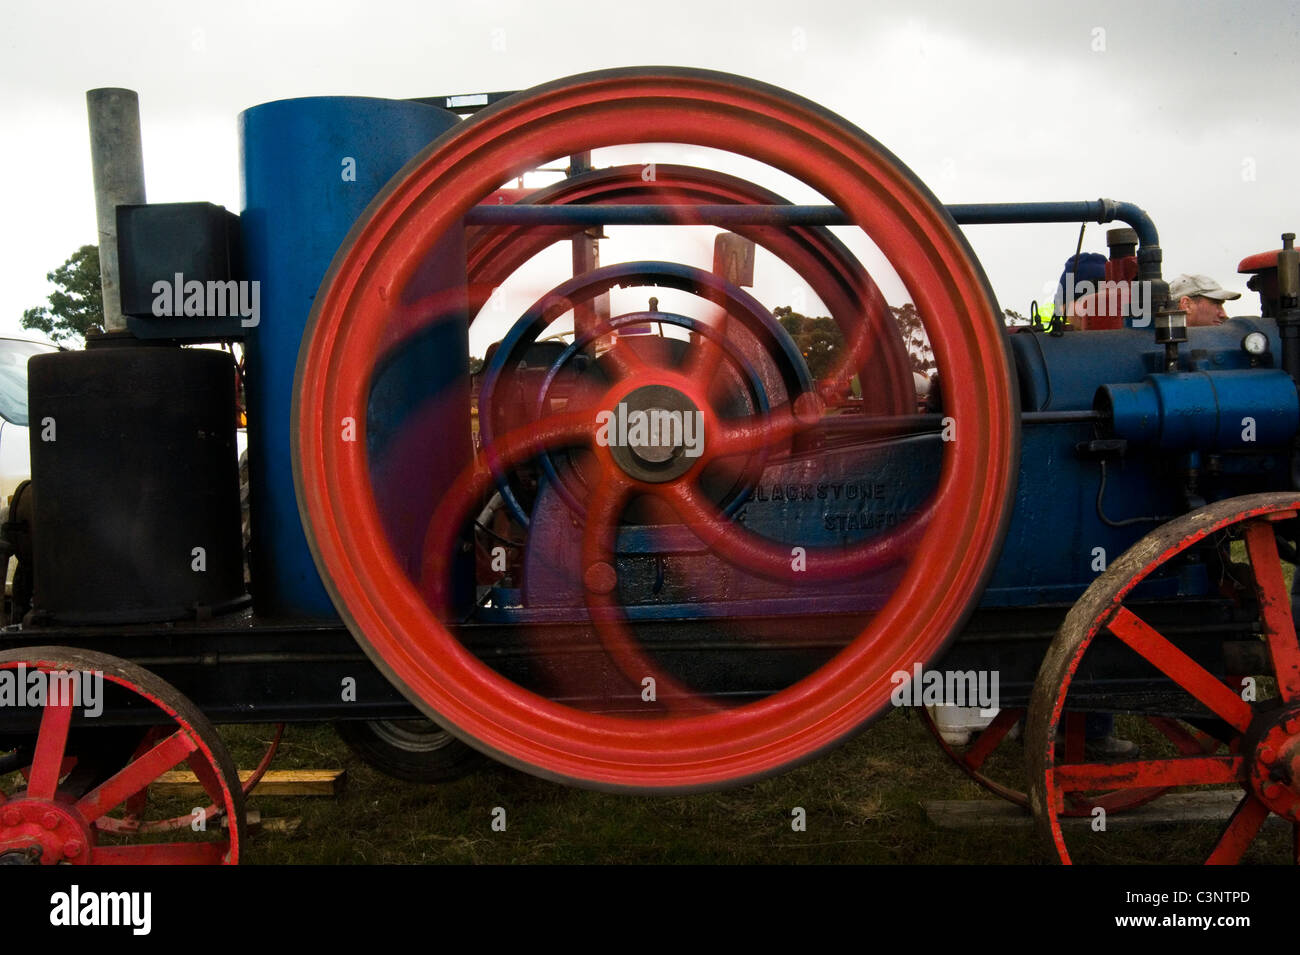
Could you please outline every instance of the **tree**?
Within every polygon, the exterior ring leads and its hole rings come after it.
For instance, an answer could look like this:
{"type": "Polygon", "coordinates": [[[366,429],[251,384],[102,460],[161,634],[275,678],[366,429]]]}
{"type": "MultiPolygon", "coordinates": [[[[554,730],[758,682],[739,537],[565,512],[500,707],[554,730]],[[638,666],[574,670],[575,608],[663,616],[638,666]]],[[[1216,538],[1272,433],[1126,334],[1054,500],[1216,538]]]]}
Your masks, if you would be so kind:
{"type": "MultiPolygon", "coordinates": [[[[809,318],[793,311],[791,307],[783,306],[774,309],[773,314],[793,339],[806,360],[814,378],[821,378],[832,370],[845,345],[843,332],[835,321],[828,317],[809,318]]],[[[908,302],[901,306],[889,306],[889,310],[903,340],[913,371],[928,377],[936,370],[935,358],[922,322],[913,303],[908,302]]]]}
{"type": "Polygon", "coordinates": [[[901,306],[888,306],[902,335],[913,371],[929,378],[936,369],[935,357],[922,321],[913,303],[909,302],[901,306]]]}
{"type": "Polygon", "coordinates": [[[83,340],[89,331],[102,331],[103,313],[100,267],[97,245],[83,245],[64,263],[54,271],[47,274],[47,280],[59,287],[49,295],[49,305],[28,309],[23,313],[21,324],[23,328],[39,331],[52,341],[59,342],[75,339],[83,340]]]}
{"type": "Polygon", "coordinates": [[[833,370],[844,345],[843,332],[831,317],[807,317],[795,312],[788,306],[780,306],[773,311],[773,315],[792,338],[802,354],[814,379],[821,379],[833,370]]]}

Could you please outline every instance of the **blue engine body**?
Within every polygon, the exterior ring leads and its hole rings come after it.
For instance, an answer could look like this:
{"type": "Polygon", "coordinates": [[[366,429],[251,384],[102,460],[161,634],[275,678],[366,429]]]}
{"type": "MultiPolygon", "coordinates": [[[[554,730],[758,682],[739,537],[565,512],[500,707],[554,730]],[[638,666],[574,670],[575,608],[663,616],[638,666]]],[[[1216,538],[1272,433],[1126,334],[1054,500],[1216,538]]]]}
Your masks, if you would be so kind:
{"type": "MultiPolygon", "coordinates": [[[[1290,446],[1300,415],[1291,378],[1272,366],[1281,348],[1273,320],[1235,319],[1220,327],[1190,329],[1180,375],[1163,374],[1164,353],[1149,329],[1009,334],[1023,412],[1091,411],[1099,396],[1127,445],[1124,455],[1105,458],[1105,492],[1099,504],[1104,459],[1081,449],[1099,436],[1095,422],[1025,423],[1014,510],[1003,549],[981,600],[985,608],[1072,603],[1109,562],[1160,522],[1188,510],[1187,473],[1198,475],[1191,502],[1290,487],[1290,446]],[[1244,334],[1257,330],[1269,337],[1270,351],[1254,359],[1240,347],[1244,334]],[[1245,415],[1255,417],[1253,442],[1240,439],[1245,415]]],[[[262,283],[263,321],[249,332],[247,345],[256,591],[259,612],[275,616],[337,619],[301,527],[292,476],[291,401],[298,350],[319,284],[348,232],[386,182],[426,145],[459,121],[451,113],[420,103],[352,97],[322,97],[265,103],[240,115],[244,202],[242,226],[246,275],[262,283]]],[[[466,320],[439,323],[402,344],[377,373],[366,414],[374,491],[395,550],[412,562],[428,518],[429,484],[447,483],[472,454],[463,424],[469,416],[466,320]],[[408,438],[431,430],[444,436],[439,444],[408,438]]],[[[734,518],[764,537],[819,546],[856,542],[895,525],[920,505],[935,485],[944,450],[938,433],[812,453],[767,468],[734,518]]],[[[633,620],[872,610],[890,595],[896,581],[887,571],[868,581],[782,588],[717,558],[683,525],[624,527],[618,540],[619,600],[633,620]]],[[[519,574],[480,602],[479,619],[513,622],[585,618],[579,563],[580,521],[544,477],[537,492],[519,574]]],[[[443,289],[464,281],[463,235],[454,235],[430,257],[429,280],[443,289]]],[[[1206,593],[1209,583],[1188,575],[1150,584],[1164,595],[1206,593]]]]}
{"type": "MultiPolygon", "coordinates": [[[[1187,473],[1196,472],[1192,503],[1290,486],[1290,440],[1296,432],[1296,391],[1289,376],[1271,367],[1281,345],[1272,319],[1234,319],[1219,327],[1190,329],[1179,375],[1164,375],[1165,352],[1148,329],[1072,332],[1059,336],[1027,331],[1009,336],[1024,412],[1092,411],[1101,385],[1112,393],[1125,389],[1155,402],[1156,416],[1170,435],[1190,417],[1215,422],[1205,432],[1163,448],[1149,421],[1145,431],[1125,419],[1121,427],[1133,432],[1122,454],[1088,447],[1100,435],[1097,421],[1038,423],[1026,418],[1014,509],[1004,546],[979,605],[984,608],[1070,604],[1106,566],[1151,529],[1188,509],[1187,473]],[[1242,338],[1253,330],[1268,336],[1270,352],[1255,359],[1242,349],[1242,338]],[[1255,441],[1240,440],[1243,408],[1255,417],[1255,441]],[[1098,512],[1105,463],[1105,495],[1098,512]]],[[[935,485],[943,447],[937,434],[813,454],[767,468],[736,517],[749,530],[777,540],[829,545],[859,540],[892,526],[918,506],[935,485]]],[[[873,610],[889,596],[896,581],[887,573],[851,585],[808,582],[792,589],[758,578],[714,556],[684,525],[623,528],[618,541],[619,600],[632,620],[873,610]]],[[[560,494],[543,484],[534,507],[519,591],[498,590],[486,614],[502,621],[566,620],[583,604],[578,558],[582,530],[560,494]]],[[[1198,567],[1144,585],[1146,596],[1205,595],[1211,587],[1198,567]]]]}

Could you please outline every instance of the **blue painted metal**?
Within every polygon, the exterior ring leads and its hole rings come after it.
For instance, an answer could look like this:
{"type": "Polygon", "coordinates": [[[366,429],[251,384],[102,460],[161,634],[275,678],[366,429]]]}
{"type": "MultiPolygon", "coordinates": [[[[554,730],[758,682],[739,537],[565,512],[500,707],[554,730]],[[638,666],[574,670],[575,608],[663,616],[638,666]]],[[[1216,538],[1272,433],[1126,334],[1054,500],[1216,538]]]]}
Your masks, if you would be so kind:
{"type": "MultiPolygon", "coordinates": [[[[1001,556],[981,602],[986,607],[1073,602],[1106,565],[1162,521],[1185,511],[1183,470],[1188,463],[1182,456],[1152,446],[1131,445],[1123,457],[1108,460],[1102,510],[1115,523],[1150,517],[1115,528],[1097,513],[1102,469],[1099,459],[1079,453],[1079,446],[1107,432],[1091,424],[1059,424],[1024,428],[1021,467],[1015,507],[1001,556]]],[[[1010,336],[1024,411],[1072,411],[1092,408],[1100,385],[1138,383],[1164,368],[1165,353],[1149,329],[1120,329],[1112,331],[1073,332],[1058,336],[1028,331],[1010,336]]],[[[1235,319],[1217,327],[1192,328],[1182,354],[1189,374],[1230,372],[1262,381],[1281,374],[1267,367],[1248,372],[1253,360],[1240,346],[1247,332],[1262,331],[1270,340],[1270,355],[1276,355],[1280,342],[1275,321],[1258,319],[1235,319]]],[[[1202,490],[1210,498],[1283,487],[1287,471],[1284,456],[1260,443],[1257,454],[1224,457],[1223,478],[1208,478],[1202,490]]],[[[1159,596],[1160,587],[1173,593],[1202,594],[1208,584],[1201,577],[1150,584],[1146,596],[1159,596]]]]}
{"type": "Polygon", "coordinates": [[[1245,450],[1281,446],[1294,436],[1300,412],[1295,383],[1283,370],[1252,370],[1248,371],[1206,371],[1152,374],[1140,382],[1104,385],[1097,395],[1098,408],[1110,412],[1113,434],[1131,442],[1154,445],[1164,450],[1245,450]]]}
{"type": "Polygon", "coordinates": [[[258,611],[272,615],[331,619],[336,616],[310,553],[301,527],[291,471],[290,420],[293,381],[300,341],[319,284],[350,228],[385,183],[428,143],[459,121],[453,114],[424,104],[358,97],[316,97],[272,102],[251,108],[240,115],[243,202],[242,231],[246,276],[261,283],[262,322],[248,333],[246,370],[254,548],[254,588],[258,611]]]}
{"type": "MultiPolygon", "coordinates": [[[[1205,453],[1196,459],[1154,446],[1135,445],[1108,461],[1102,508],[1109,524],[1098,510],[1102,462],[1079,449],[1102,434],[1101,422],[1087,419],[1100,384],[1139,385],[1161,371],[1166,355],[1148,328],[1050,335],[1028,331],[1010,336],[1025,412],[1021,471],[1015,506],[1002,553],[980,603],[983,608],[1071,604],[1107,565],[1158,523],[1186,510],[1184,470],[1194,464],[1203,473],[1198,491],[1208,500],[1289,486],[1286,449],[1238,445],[1232,454],[1205,453]]],[[[860,540],[890,526],[916,509],[934,487],[942,457],[942,443],[933,435],[868,443],[771,465],[736,518],[749,530],[774,539],[819,546],[860,540]]],[[[844,587],[808,581],[793,589],[759,579],[715,557],[685,526],[623,528],[617,546],[620,601],[632,620],[864,611],[878,608],[896,582],[888,573],[844,587]]],[[[1279,406],[1295,409],[1295,385],[1271,365],[1280,345],[1276,322],[1263,319],[1234,319],[1217,328],[1190,328],[1182,375],[1215,382],[1226,394],[1219,401],[1233,409],[1279,406]],[[1270,341],[1270,354],[1256,359],[1243,351],[1240,342],[1249,331],[1262,331],[1270,341]]],[[[544,481],[534,507],[517,606],[493,608],[492,619],[551,620],[585,616],[576,554],[581,532],[557,494],[544,481]]],[[[1192,567],[1184,574],[1146,583],[1143,598],[1207,594],[1211,588],[1203,568],[1192,567]]],[[[1270,440],[1296,434],[1295,410],[1274,415],[1262,433],[1270,440]]]]}

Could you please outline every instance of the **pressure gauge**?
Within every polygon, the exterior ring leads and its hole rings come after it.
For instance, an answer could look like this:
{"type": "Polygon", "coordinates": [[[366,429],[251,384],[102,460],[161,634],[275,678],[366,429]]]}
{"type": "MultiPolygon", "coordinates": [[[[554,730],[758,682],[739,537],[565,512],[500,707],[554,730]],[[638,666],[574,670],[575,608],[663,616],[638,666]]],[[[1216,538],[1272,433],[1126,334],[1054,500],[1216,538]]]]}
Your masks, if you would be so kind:
{"type": "Polygon", "coordinates": [[[1257,331],[1252,331],[1244,336],[1241,342],[1242,349],[1247,353],[1253,356],[1260,356],[1268,352],[1268,341],[1267,337],[1264,333],[1257,331]]]}

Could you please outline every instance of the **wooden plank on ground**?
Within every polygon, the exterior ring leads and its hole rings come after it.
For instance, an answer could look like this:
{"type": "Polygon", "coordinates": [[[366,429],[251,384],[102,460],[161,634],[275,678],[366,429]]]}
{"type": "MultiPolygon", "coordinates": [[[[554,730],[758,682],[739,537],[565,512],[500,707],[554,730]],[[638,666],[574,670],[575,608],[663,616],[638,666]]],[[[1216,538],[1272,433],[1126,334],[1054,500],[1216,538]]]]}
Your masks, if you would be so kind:
{"type": "MultiPolygon", "coordinates": [[[[346,779],[346,769],[330,770],[271,770],[266,773],[254,789],[251,795],[258,796],[336,796],[341,792],[346,779]]],[[[170,794],[180,795],[199,794],[202,790],[194,773],[187,771],[172,771],[163,774],[150,786],[170,794]]],[[[240,770],[241,783],[248,780],[253,770],[240,770]]]]}
{"type": "MultiPolygon", "coordinates": [[[[1109,813],[1106,821],[1108,830],[1136,828],[1166,824],[1226,821],[1244,794],[1240,791],[1209,790],[1168,794],[1148,804],[1131,810],[1109,813]]],[[[986,799],[982,800],[937,800],[924,803],[926,814],[931,823],[941,828],[958,829],[991,827],[998,828],[1025,828],[1034,826],[1030,812],[1004,800],[986,799]]],[[[1062,821],[1066,827],[1085,827],[1091,825],[1092,817],[1068,817],[1062,821]]],[[[1274,815],[1267,821],[1269,826],[1282,824],[1282,818],[1274,815]]]]}

